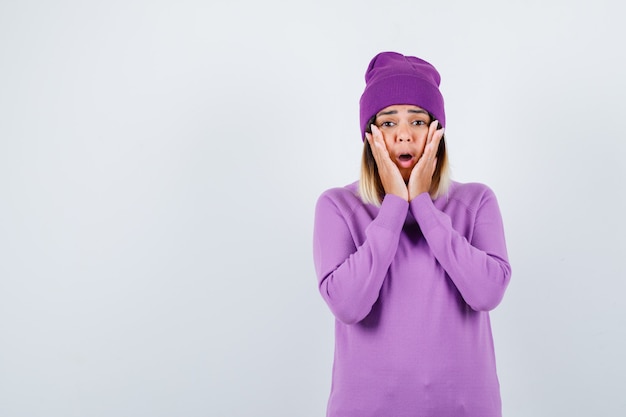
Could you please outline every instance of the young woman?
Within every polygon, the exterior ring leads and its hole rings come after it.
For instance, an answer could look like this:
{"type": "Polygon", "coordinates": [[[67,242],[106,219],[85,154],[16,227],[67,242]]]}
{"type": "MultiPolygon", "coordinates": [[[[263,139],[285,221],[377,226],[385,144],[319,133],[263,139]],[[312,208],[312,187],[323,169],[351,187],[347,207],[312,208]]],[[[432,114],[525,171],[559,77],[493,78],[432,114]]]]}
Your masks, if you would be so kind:
{"type": "Polygon", "coordinates": [[[314,230],[314,258],[320,292],[335,317],[335,351],[331,390],[327,412],[327,417],[501,417],[501,404],[489,315],[502,299],[511,276],[500,213],[495,195],[487,186],[476,183],[461,184],[450,180],[444,136],[445,116],[443,98],[439,90],[440,76],[434,67],[422,59],[393,52],[382,52],[372,59],[365,74],[366,86],[360,101],[361,132],[364,146],[360,181],[324,192],[317,201],[314,230]]]}

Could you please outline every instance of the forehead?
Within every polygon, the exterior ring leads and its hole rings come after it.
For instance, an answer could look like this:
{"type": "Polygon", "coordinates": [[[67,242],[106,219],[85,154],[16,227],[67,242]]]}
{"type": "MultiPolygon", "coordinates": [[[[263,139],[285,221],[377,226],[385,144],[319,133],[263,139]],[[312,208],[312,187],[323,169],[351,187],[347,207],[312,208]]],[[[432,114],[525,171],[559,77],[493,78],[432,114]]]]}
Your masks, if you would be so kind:
{"type": "Polygon", "coordinates": [[[415,113],[428,114],[428,112],[422,108],[418,106],[412,105],[392,105],[386,107],[377,113],[377,117],[378,116],[389,114],[413,114],[415,113]]]}

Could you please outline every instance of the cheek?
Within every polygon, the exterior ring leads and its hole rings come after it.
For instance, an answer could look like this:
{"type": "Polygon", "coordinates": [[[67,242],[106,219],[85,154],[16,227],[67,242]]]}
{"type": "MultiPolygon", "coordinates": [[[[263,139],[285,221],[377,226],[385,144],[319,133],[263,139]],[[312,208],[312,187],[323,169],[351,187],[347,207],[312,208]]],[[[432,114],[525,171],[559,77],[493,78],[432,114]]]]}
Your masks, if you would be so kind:
{"type": "Polygon", "coordinates": [[[427,139],[427,133],[419,135],[418,136],[416,139],[416,144],[421,154],[422,153],[423,153],[426,143],[427,139]]]}

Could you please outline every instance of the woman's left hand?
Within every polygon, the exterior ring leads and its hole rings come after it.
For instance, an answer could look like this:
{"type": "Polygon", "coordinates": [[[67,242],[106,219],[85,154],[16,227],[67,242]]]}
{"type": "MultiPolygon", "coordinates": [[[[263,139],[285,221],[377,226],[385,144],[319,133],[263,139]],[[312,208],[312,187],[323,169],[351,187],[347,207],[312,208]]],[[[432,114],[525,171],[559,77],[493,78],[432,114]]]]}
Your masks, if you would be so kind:
{"type": "Polygon", "coordinates": [[[439,145],[444,133],[444,129],[437,129],[440,123],[436,120],[430,124],[426,144],[422,155],[413,169],[410,176],[408,184],[409,201],[424,192],[430,192],[432,182],[432,178],[437,164],[437,153],[439,145]]]}

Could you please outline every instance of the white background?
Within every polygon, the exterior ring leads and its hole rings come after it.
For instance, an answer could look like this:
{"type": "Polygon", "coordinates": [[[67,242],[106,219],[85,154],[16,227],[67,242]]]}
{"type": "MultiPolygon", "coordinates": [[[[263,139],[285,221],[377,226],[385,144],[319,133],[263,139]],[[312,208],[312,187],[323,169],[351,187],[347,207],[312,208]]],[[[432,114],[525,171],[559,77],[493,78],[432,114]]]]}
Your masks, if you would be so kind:
{"type": "Polygon", "coordinates": [[[320,1],[28,1],[0,2],[0,417],[199,416],[323,417],[330,384],[334,320],[318,293],[312,260],[313,209],[322,190],[357,180],[361,148],[357,113],[365,68],[377,51],[392,50],[425,58],[439,68],[446,105],[448,142],[455,180],[484,182],[496,191],[504,219],[513,277],[504,300],[492,316],[505,416],[625,416],[626,335],[624,213],[626,80],[623,13],[619,1],[320,1]]]}

